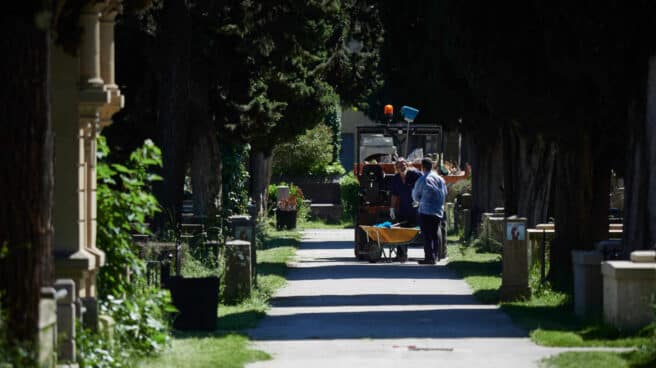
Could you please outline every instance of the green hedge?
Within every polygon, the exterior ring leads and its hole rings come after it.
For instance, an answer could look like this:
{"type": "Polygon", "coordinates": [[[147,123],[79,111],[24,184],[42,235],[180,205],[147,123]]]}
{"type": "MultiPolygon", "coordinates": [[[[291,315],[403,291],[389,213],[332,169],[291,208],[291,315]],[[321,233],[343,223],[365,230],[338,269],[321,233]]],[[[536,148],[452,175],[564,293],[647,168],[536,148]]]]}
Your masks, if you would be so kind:
{"type": "Polygon", "coordinates": [[[359,182],[355,177],[353,172],[348,172],[350,173],[344,176],[340,179],[340,187],[341,199],[343,207],[343,215],[346,220],[350,220],[355,221],[355,217],[357,208],[359,201],[359,182]]]}

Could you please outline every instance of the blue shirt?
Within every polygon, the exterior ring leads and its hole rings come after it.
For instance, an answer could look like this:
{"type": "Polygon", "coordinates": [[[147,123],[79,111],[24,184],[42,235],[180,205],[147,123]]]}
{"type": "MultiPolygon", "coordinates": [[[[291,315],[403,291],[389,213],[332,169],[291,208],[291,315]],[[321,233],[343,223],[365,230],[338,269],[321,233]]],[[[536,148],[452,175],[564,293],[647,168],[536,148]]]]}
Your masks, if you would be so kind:
{"type": "Polygon", "coordinates": [[[393,175],[390,185],[390,190],[392,195],[399,197],[399,216],[404,219],[409,220],[415,220],[417,211],[412,205],[412,191],[416,182],[422,175],[419,171],[409,168],[406,173],[405,182],[402,181],[400,174],[393,175]]]}
{"type": "Polygon", "coordinates": [[[431,215],[441,218],[443,218],[444,212],[443,207],[447,192],[447,187],[444,179],[437,175],[434,171],[431,171],[427,174],[425,174],[420,178],[417,181],[412,192],[413,199],[419,203],[418,211],[420,214],[431,215]]]}

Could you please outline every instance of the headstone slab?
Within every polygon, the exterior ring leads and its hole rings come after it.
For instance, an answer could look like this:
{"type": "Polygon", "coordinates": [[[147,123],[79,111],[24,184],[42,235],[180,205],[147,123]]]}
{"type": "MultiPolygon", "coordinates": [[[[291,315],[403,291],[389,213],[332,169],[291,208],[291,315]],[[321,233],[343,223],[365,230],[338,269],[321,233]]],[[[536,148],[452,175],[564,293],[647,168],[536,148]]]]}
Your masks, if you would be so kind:
{"type": "Polygon", "coordinates": [[[251,243],[247,241],[239,240],[226,241],[225,254],[225,262],[226,264],[225,279],[224,300],[229,303],[233,303],[238,302],[250,296],[252,285],[252,270],[251,243]]]}
{"type": "Polygon", "coordinates": [[[276,198],[278,201],[289,198],[290,194],[290,187],[288,186],[278,186],[276,189],[276,198]]]}
{"type": "Polygon", "coordinates": [[[70,279],[56,279],[54,287],[59,295],[66,294],[57,299],[57,311],[58,347],[57,345],[59,362],[75,362],[76,354],[76,347],[75,340],[76,334],[75,323],[76,319],[75,302],[76,298],[75,291],[76,289],[74,281],[70,279]],[[63,289],[66,293],[62,292],[63,289]]]}
{"type": "Polygon", "coordinates": [[[646,251],[633,251],[630,256],[632,262],[639,263],[656,263],[656,250],[648,250],[646,251]]]}
{"type": "Polygon", "coordinates": [[[597,251],[590,251],[574,250],[572,253],[572,258],[574,282],[574,307],[575,313],[579,316],[591,316],[600,312],[600,307],[603,302],[602,294],[603,286],[601,271],[601,264],[603,260],[603,256],[601,252],[597,251]]]}
{"type": "Polygon", "coordinates": [[[656,263],[639,263],[628,261],[607,261],[602,263],[603,285],[603,309],[605,322],[622,331],[636,331],[652,322],[654,318],[654,313],[652,304],[653,298],[656,293],[656,263]]]}
{"type": "Polygon", "coordinates": [[[526,237],[526,218],[521,218],[516,216],[512,216],[505,219],[502,225],[505,225],[503,231],[502,282],[500,293],[501,299],[506,301],[529,297],[530,295],[530,290],[528,286],[528,247],[526,237]]]}
{"type": "Polygon", "coordinates": [[[460,203],[459,203],[461,207],[467,209],[471,209],[472,203],[472,195],[469,193],[463,193],[460,197],[460,203]]]}

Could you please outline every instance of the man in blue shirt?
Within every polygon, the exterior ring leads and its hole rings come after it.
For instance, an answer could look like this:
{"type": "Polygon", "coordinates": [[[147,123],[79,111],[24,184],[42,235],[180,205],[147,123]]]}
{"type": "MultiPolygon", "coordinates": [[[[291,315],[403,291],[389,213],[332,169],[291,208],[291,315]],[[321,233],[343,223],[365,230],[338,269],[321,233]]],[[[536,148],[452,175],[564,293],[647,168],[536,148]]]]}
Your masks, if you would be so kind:
{"type": "Polygon", "coordinates": [[[417,261],[421,264],[435,264],[439,258],[442,242],[441,222],[444,216],[444,211],[443,207],[447,192],[445,181],[433,171],[433,162],[430,158],[422,158],[422,168],[423,176],[417,180],[411,195],[415,201],[419,203],[418,208],[420,227],[425,240],[424,252],[425,256],[424,260],[417,261]]]}

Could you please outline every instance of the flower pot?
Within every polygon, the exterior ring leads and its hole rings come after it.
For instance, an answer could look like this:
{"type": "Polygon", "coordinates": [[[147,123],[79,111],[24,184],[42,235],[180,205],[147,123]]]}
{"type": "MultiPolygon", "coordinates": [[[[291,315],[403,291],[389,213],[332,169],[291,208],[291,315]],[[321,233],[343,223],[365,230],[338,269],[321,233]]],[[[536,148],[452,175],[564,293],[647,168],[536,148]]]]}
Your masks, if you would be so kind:
{"type": "Polygon", "coordinates": [[[173,276],[168,279],[165,286],[170,290],[173,304],[178,310],[178,314],[173,323],[173,327],[180,330],[197,330],[212,331],[216,329],[219,294],[219,277],[187,278],[180,276],[173,276]]]}
{"type": "Polygon", "coordinates": [[[276,226],[277,230],[288,229],[295,229],[297,220],[297,210],[288,211],[280,210],[276,210],[276,226]]]}

